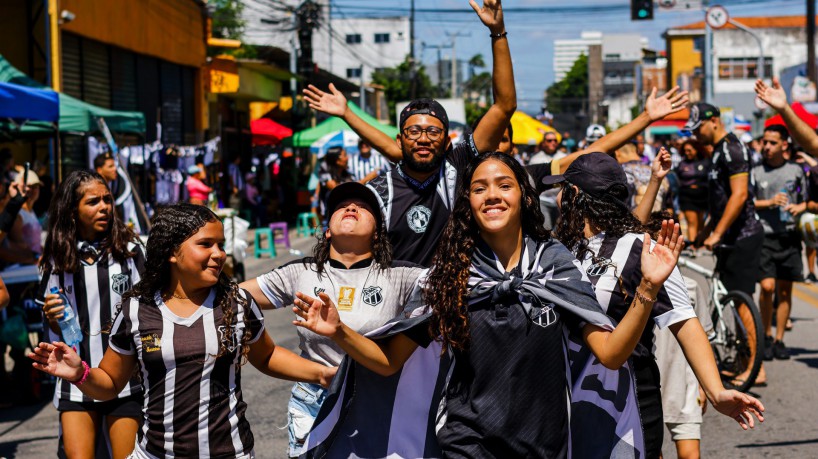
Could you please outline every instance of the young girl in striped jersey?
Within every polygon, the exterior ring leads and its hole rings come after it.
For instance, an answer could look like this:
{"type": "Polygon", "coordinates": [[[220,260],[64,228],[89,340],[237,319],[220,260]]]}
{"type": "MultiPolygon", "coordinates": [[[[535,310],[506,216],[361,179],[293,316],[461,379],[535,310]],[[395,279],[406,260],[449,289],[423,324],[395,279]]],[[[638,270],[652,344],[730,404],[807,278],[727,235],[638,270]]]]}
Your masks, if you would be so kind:
{"type": "Polygon", "coordinates": [[[124,298],[111,330],[110,345],[98,367],[91,370],[78,354],[61,342],[41,343],[31,356],[35,368],[70,381],[85,394],[96,399],[105,400],[114,398],[137,368],[144,387],[143,425],[130,458],[176,457],[253,458],[254,439],[244,415],[246,407],[241,390],[241,365],[247,360],[260,371],[271,376],[320,384],[327,386],[336,369],[309,361],[275,345],[264,329],[263,317],[253,300],[221,271],[225,260],[223,226],[214,213],[205,207],[182,203],[166,208],[156,217],[147,246],[147,270],[144,276],[124,298]]]}
{"type": "MultiPolygon", "coordinates": [[[[49,341],[62,340],[58,321],[63,315],[64,307],[58,295],[49,293],[53,287],[58,287],[69,300],[77,316],[83,335],[82,342],[76,346],[76,355],[92,366],[98,366],[109,345],[109,336],[101,331],[108,328],[124,293],[140,280],[145,258],[139,239],[114,213],[113,198],[103,178],[94,172],[81,170],[72,173],[61,183],[50,206],[48,232],[41,263],[43,274],[38,296],[47,322],[49,341]]],[[[64,379],[58,380],[54,396],[54,403],[60,413],[62,447],[68,457],[94,457],[100,426],[105,422],[112,452],[115,457],[121,457],[131,451],[141,417],[142,388],[137,379],[126,380],[106,402],[95,401],[64,379]]]]}

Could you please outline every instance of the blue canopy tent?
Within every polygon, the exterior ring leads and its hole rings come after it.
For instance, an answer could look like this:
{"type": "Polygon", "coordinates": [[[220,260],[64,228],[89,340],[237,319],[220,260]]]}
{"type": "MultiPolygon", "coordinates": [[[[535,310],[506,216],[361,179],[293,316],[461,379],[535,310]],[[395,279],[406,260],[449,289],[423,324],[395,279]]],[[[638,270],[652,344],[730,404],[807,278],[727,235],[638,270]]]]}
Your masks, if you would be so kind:
{"type": "Polygon", "coordinates": [[[33,88],[5,82],[0,82],[0,119],[9,119],[18,125],[30,121],[58,122],[60,114],[59,109],[59,97],[57,92],[49,90],[33,88]]]}

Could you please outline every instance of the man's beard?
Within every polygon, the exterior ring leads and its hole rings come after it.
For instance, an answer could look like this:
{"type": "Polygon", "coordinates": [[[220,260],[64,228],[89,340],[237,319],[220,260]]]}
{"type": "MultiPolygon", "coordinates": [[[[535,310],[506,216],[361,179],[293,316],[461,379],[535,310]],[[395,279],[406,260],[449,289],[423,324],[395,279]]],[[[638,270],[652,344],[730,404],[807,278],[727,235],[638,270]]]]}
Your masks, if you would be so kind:
{"type": "Polygon", "coordinates": [[[441,165],[444,159],[444,152],[439,152],[433,155],[431,160],[427,162],[418,161],[414,158],[411,150],[403,149],[403,162],[409,170],[416,172],[423,173],[432,172],[438,169],[441,165]]]}

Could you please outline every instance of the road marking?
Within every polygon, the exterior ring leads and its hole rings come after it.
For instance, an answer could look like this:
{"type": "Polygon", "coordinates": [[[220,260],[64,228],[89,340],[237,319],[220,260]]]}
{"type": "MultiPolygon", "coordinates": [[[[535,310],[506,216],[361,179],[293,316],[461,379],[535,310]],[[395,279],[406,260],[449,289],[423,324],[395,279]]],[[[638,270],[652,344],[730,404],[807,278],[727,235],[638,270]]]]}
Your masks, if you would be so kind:
{"type": "Polygon", "coordinates": [[[811,306],[818,308],[818,287],[808,284],[796,283],[793,292],[793,296],[798,299],[805,302],[811,306]]]}

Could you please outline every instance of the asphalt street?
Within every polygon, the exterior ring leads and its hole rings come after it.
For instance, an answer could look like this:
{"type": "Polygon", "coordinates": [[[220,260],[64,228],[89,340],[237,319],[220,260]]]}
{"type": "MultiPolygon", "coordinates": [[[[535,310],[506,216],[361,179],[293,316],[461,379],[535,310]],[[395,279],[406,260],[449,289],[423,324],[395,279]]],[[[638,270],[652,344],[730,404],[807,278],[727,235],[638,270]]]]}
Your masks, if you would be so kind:
{"type": "MultiPolygon", "coordinates": [[[[818,320],[818,287],[799,283],[795,289],[793,316],[794,328],[785,339],[792,352],[791,360],[767,362],[768,388],[753,388],[753,393],[761,399],[766,408],[766,422],[746,433],[732,420],[717,413],[710,406],[704,418],[702,449],[702,457],[740,458],[771,457],[818,457],[818,426],[814,414],[818,408],[818,337],[815,331],[818,320]]],[[[255,437],[255,451],[258,458],[285,458],[287,445],[286,414],[287,403],[292,383],[264,376],[250,366],[245,366],[242,375],[243,393],[248,406],[247,415],[255,437]]],[[[57,448],[58,418],[56,411],[49,401],[38,405],[0,410],[0,458],[35,458],[54,457],[57,448]]],[[[293,317],[289,309],[265,312],[267,329],[277,344],[297,352],[297,337],[291,322],[293,317]]],[[[256,276],[274,267],[299,257],[280,249],[278,258],[247,259],[247,278],[256,276]]],[[[313,243],[311,238],[294,239],[294,248],[307,252],[313,243]]],[[[676,458],[675,449],[666,435],[664,450],[665,458],[676,458]]]]}

